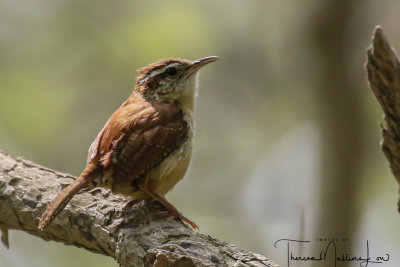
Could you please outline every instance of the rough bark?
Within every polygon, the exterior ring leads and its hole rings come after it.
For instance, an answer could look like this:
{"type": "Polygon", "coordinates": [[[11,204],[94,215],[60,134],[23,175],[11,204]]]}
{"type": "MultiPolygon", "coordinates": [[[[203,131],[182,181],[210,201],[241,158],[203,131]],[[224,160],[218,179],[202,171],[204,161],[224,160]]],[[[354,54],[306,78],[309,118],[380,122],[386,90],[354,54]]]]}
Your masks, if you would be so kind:
{"type": "Polygon", "coordinates": [[[99,188],[83,192],[74,197],[68,205],[44,231],[39,231],[37,227],[39,217],[49,203],[60,190],[71,182],[75,177],[46,168],[21,158],[14,158],[0,150],[0,228],[2,232],[2,242],[8,246],[7,229],[21,230],[44,239],[62,242],[68,245],[72,245],[115,258],[121,266],[273,266],[278,266],[266,257],[240,249],[235,246],[196,232],[188,228],[179,221],[171,218],[153,219],[150,213],[161,208],[155,203],[139,203],[129,212],[121,212],[122,208],[127,201],[122,197],[111,194],[108,190],[99,188]]]}
{"type": "MultiPolygon", "coordinates": [[[[390,164],[390,167],[398,183],[400,184],[400,63],[398,57],[385,36],[381,27],[377,26],[374,32],[372,43],[367,52],[368,57],[366,63],[367,75],[370,87],[377,99],[384,113],[384,119],[385,123],[381,125],[383,138],[382,149],[390,164]]],[[[397,205],[400,213],[400,199],[397,205]]]]}

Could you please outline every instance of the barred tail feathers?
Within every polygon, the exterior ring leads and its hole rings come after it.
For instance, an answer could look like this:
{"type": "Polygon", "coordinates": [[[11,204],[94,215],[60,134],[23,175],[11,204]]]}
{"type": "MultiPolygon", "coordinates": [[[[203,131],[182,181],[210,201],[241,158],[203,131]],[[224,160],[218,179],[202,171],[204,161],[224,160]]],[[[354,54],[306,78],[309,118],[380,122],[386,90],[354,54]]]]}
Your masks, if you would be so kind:
{"type": "Polygon", "coordinates": [[[64,189],[57,195],[55,199],[51,201],[44,213],[41,215],[38,228],[42,230],[49,224],[51,223],[58,213],[62,211],[75,194],[79,192],[83,188],[87,186],[91,181],[93,181],[96,176],[94,173],[96,166],[92,164],[88,164],[84,171],[82,173],[74,182],[64,189]]]}

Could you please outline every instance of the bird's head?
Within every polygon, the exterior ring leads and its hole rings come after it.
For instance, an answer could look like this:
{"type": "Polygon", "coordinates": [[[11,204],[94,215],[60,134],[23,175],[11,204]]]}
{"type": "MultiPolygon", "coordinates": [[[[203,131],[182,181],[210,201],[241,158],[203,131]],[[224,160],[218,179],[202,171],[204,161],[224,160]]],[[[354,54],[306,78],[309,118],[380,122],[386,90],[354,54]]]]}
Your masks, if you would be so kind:
{"type": "Polygon", "coordinates": [[[175,102],[184,106],[192,103],[197,90],[197,74],[199,69],[204,66],[219,59],[217,56],[211,56],[192,61],[184,59],[174,58],[164,59],[142,68],[137,71],[141,74],[137,77],[135,91],[141,93],[144,97],[158,101],[175,102]]]}

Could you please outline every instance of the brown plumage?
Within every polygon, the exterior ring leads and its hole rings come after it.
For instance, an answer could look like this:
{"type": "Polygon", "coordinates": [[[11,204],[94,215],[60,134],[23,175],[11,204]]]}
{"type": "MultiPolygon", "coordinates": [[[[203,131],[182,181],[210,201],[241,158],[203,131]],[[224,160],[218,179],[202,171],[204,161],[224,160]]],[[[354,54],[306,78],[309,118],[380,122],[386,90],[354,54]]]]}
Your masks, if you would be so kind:
{"type": "Polygon", "coordinates": [[[164,196],[184,175],[188,166],[191,154],[193,130],[192,119],[193,104],[195,93],[195,76],[199,68],[218,59],[217,57],[208,57],[193,62],[182,59],[166,59],[152,64],[141,69],[133,92],[123,104],[113,113],[90,147],[87,159],[87,166],[80,176],[70,185],[59,193],[49,205],[40,218],[39,227],[42,231],[65,206],[69,201],[80,189],[90,186],[101,186],[110,188],[113,192],[130,196],[133,201],[148,198],[152,198],[162,203],[168,210],[170,215],[181,218],[196,229],[197,225],[190,221],[177,211],[175,207],[166,200],[164,196]]]}

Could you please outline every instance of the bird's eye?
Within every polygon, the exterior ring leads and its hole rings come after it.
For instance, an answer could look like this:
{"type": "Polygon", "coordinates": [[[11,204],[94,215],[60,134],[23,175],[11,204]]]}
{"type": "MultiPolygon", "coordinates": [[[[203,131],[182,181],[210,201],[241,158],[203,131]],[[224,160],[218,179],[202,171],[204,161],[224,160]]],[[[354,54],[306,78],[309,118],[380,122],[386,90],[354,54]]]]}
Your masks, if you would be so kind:
{"type": "Polygon", "coordinates": [[[165,70],[165,74],[171,77],[174,77],[177,73],[177,69],[173,67],[170,67],[165,70]]]}

